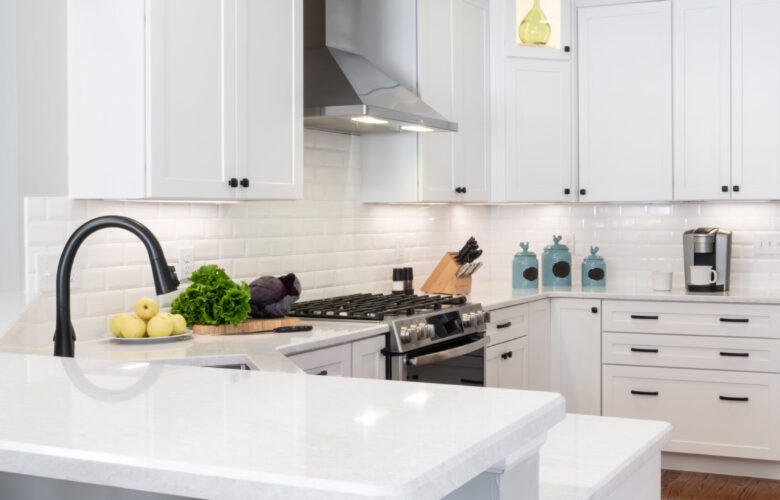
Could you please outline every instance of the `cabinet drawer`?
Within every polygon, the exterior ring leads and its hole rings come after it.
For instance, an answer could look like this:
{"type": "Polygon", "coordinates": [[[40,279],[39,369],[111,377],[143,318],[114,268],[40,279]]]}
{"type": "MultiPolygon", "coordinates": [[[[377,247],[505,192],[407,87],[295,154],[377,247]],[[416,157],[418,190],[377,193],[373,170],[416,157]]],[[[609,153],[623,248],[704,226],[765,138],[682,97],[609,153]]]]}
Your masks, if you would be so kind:
{"type": "Polygon", "coordinates": [[[704,369],[764,372],[780,373],[780,339],[749,339],[725,337],[705,337],[686,335],[620,333],[604,332],[602,342],[602,363],[630,365],[704,369]]]}
{"type": "Polygon", "coordinates": [[[780,338],[780,306],[772,305],[761,305],[636,301],[603,301],[603,330],[613,332],[664,333],[688,335],[710,335],[735,337],[780,338]]]}
{"type": "Polygon", "coordinates": [[[780,416],[778,392],[780,388],[780,375],[736,372],[603,365],[603,415],[609,416],[669,421],[673,426],[672,438],[665,451],[772,460],[780,460],[780,450],[777,420],[780,416]]]}
{"type": "Polygon", "coordinates": [[[351,348],[350,344],[345,344],[337,346],[321,349],[300,354],[289,356],[290,360],[307,373],[315,375],[340,376],[351,377],[351,348]]]}
{"type": "Polygon", "coordinates": [[[489,346],[509,341],[529,334],[529,304],[521,304],[521,305],[495,310],[490,312],[490,320],[487,325],[487,335],[489,338],[489,346]]]}

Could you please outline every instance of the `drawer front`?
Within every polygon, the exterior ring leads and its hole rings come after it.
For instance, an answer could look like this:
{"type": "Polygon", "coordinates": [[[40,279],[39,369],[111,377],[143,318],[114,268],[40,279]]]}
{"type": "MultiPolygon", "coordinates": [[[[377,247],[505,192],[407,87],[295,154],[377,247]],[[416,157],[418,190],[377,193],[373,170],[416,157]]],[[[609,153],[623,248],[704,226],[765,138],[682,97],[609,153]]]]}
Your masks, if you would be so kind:
{"type": "Polygon", "coordinates": [[[489,338],[489,346],[509,341],[529,334],[529,304],[522,304],[522,305],[514,306],[496,310],[490,312],[490,320],[487,325],[487,334],[489,338]]]}
{"type": "Polygon", "coordinates": [[[673,426],[672,439],[664,451],[771,460],[780,460],[780,450],[778,444],[778,419],[780,412],[777,393],[780,388],[780,375],[736,372],[603,365],[603,415],[609,416],[669,421],[673,426]]]}
{"type": "Polygon", "coordinates": [[[780,338],[780,306],[772,305],[755,305],[681,302],[623,301],[612,300],[603,302],[603,330],[613,332],[648,333],[664,333],[686,335],[696,335],[765,338],[780,338]]]}
{"type": "Polygon", "coordinates": [[[705,337],[686,335],[620,333],[604,332],[602,340],[602,363],[628,365],[762,372],[775,373],[780,372],[780,340],[721,337],[705,337]]]}
{"type": "Polygon", "coordinates": [[[290,360],[307,373],[314,375],[341,376],[351,377],[351,348],[350,344],[345,344],[337,346],[321,349],[300,354],[289,356],[290,360]]]}

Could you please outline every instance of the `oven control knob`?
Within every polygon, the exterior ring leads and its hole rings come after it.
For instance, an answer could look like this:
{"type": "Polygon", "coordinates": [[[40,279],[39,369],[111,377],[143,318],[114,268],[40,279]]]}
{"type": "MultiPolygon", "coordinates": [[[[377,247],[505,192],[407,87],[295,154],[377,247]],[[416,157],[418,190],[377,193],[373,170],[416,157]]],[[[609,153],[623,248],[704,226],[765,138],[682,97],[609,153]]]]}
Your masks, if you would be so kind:
{"type": "Polygon", "coordinates": [[[480,310],[477,312],[478,316],[478,321],[480,325],[484,325],[486,321],[486,313],[482,310],[480,310]]]}
{"type": "Polygon", "coordinates": [[[472,325],[471,315],[469,313],[466,313],[462,314],[462,322],[464,327],[468,327],[472,325]]]}
{"type": "Polygon", "coordinates": [[[423,340],[427,338],[427,326],[429,326],[425,323],[420,323],[418,326],[418,340],[423,340]]]}
{"type": "Polygon", "coordinates": [[[426,327],[426,337],[432,340],[435,336],[435,326],[432,324],[427,324],[426,327]]]}
{"type": "Polygon", "coordinates": [[[401,342],[405,344],[410,342],[411,340],[411,334],[410,329],[406,327],[402,327],[400,330],[400,336],[401,342]]]}

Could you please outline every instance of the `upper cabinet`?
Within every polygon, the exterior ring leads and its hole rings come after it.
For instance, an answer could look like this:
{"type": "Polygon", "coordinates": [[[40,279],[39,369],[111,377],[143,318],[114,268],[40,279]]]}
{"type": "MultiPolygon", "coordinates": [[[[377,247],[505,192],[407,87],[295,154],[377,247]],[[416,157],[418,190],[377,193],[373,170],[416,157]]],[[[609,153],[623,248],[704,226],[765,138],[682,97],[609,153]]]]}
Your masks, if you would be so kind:
{"type": "Polygon", "coordinates": [[[732,110],[732,198],[741,200],[780,199],[780,85],[780,0],[732,0],[732,110]]]}
{"type": "Polygon", "coordinates": [[[419,3],[419,72],[418,76],[419,94],[424,101],[448,118],[458,123],[458,131],[454,133],[425,133],[419,135],[420,161],[420,201],[486,201],[490,200],[489,171],[490,158],[489,143],[490,99],[489,20],[488,0],[427,0],[419,3]]]}
{"type": "Polygon", "coordinates": [[[110,0],[69,0],[68,17],[69,194],[72,198],[235,199],[299,198],[302,194],[302,0],[269,4],[240,0],[157,0],[153,2],[110,0]]]}
{"type": "Polygon", "coordinates": [[[579,83],[579,200],[584,201],[647,201],[672,199],[672,128],[671,31],[670,3],[666,1],[579,8],[578,14],[579,83]]]}
{"type": "Polygon", "coordinates": [[[371,134],[361,136],[362,197],[364,202],[481,202],[490,200],[490,91],[491,73],[490,69],[489,0],[394,0],[364,7],[362,11],[369,12],[381,6],[392,11],[383,13],[392,17],[394,29],[388,32],[386,23],[374,30],[364,28],[382,17],[361,18],[363,29],[349,37],[358,40],[351,49],[360,53],[398,81],[417,92],[423,101],[450,120],[458,123],[458,132],[371,134]],[[381,33],[383,43],[376,44],[377,33],[381,33]]]}
{"type": "Polygon", "coordinates": [[[722,0],[673,0],[673,7],[674,143],[674,197],[678,200],[730,199],[731,185],[730,130],[731,124],[731,85],[730,2],[722,0]]]}
{"type": "Polygon", "coordinates": [[[505,14],[502,16],[504,36],[504,53],[509,56],[533,58],[554,59],[569,59],[571,52],[571,0],[500,0],[504,5],[505,14]]]}

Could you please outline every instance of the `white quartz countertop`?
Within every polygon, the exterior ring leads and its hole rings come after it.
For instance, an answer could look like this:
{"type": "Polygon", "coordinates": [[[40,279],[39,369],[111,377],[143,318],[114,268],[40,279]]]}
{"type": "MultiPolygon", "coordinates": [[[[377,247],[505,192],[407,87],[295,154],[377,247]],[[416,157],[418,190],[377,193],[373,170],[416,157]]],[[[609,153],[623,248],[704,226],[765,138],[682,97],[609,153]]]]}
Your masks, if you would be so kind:
{"type": "Polygon", "coordinates": [[[548,432],[547,440],[540,452],[540,498],[547,500],[594,500],[608,497],[620,484],[643,466],[646,462],[659,454],[671,437],[672,426],[667,422],[567,414],[566,419],[548,432]]]}
{"type": "Polygon", "coordinates": [[[239,499],[265,498],[316,499],[389,498],[438,499],[529,443],[564,417],[564,400],[559,394],[430,384],[310,376],[300,373],[220,370],[140,362],[121,363],[98,360],[60,358],[6,353],[0,356],[0,471],[202,498],[239,499]]]}
{"type": "Polygon", "coordinates": [[[752,288],[734,289],[727,292],[689,292],[685,289],[679,288],[664,292],[653,291],[648,287],[611,287],[584,289],[579,286],[568,288],[515,289],[505,286],[496,286],[492,284],[475,287],[470,295],[470,301],[481,303],[486,311],[508,307],[547,298],[580,298],[620,300],[667,301],[696,302],[744,303],[755,304],[780,304],[780,290],[752,288]]]}

